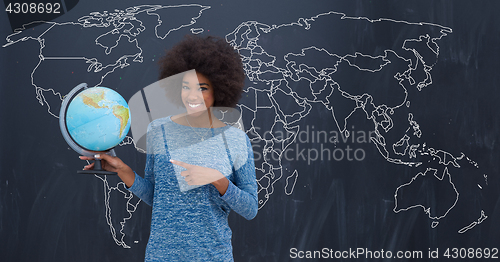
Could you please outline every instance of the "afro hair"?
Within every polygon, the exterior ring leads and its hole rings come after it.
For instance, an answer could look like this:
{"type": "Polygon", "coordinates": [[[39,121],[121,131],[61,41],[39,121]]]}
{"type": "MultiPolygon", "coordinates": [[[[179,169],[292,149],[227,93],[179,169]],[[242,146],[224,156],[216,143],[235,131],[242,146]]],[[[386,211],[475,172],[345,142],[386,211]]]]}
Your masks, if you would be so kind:
{"type": "MultiPolygon", "coordinates": [[[[160,73],[159,80],[194,69],[208,78],[213,85],[214,93],[214,107],[235,107],[241,97],[243,91],[245,76],[240,55],[233,47],[222,38],[211,36],[202,37],[187,35],[184,39],[169,50],[166,53],[159,61],[160,73]]],[[[181,83],[178,83],[178,88],[167,89],[167,95],[177,102],[178,107],[183,105],[177,98],[181,96],[181,83]]]]}

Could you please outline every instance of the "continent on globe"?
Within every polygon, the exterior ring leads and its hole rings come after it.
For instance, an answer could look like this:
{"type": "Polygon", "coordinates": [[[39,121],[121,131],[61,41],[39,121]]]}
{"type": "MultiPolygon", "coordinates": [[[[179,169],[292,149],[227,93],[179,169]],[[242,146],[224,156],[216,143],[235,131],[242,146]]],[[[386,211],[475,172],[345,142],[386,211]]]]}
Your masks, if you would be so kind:
{"type": "Polygon", "coordinates": [[[119,136],[122,137],[124,137],[124,131],[127,127],[127,125],[130,125],[130,120],[129,122],[130,117],[129,108],[121,105],[116,105],[114,106],[113,107],[113,113],[120,121],[120,132],[119,136]]]}
{"type": "Polygon", "coordinates": [[[120,96],[117,92],[111,89],[103,87],[94,87],[86,89],[77,95],[69,104],[66,115],[66,123],[67,129],[72,139],[79,145],[87,150],[96,151],[106,151],[118,145],[125,137],[129,130],[131,121],[129,108],[124,98],[120,96]]]}

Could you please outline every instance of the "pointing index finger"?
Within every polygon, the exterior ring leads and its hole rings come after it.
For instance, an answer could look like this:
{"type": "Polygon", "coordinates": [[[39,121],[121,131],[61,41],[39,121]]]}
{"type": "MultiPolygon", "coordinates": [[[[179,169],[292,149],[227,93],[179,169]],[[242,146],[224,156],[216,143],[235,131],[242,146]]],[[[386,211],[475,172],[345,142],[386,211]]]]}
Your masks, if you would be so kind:
{"type": "Polygon", "coordinates": [[[187,169],[192,165],[183,162],[171,159],[170,162],[174,164],[182,167],[186,169],[187,169]]]}

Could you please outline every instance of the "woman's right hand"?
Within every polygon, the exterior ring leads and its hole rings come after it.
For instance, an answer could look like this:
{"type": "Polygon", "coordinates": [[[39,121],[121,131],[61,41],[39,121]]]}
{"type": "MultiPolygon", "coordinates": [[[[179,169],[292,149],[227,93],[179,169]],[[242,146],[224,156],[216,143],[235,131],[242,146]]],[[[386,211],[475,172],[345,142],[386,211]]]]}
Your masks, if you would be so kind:
{"type": "MultiPolygon", "coordinates": [[[[93,157],[83,156],[78,157],[82,160],[90,160],[101,159],[101,165],[102,169],[113,172],[116,172],[118,175],[126,185],[129,189],[131,187],[135,179],[135,174],[131,168],[127,165],[120,159],[118,157],[114,157],[106,154],[98,154],[93,157]]],[[[92,170],[94,167],[94,163],[84,166],[84,170],[92,170]]]]}

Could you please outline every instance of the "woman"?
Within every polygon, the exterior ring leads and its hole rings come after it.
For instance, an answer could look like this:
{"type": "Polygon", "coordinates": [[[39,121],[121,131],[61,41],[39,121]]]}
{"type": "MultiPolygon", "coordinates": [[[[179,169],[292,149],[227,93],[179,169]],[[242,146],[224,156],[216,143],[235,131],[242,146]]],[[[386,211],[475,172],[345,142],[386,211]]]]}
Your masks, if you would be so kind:
{"type": "MultiPolygon", "coordinates": [[[[117,158],[104,154],[95,157],[102,159],[104,169],[116,172],[128,188],[132,192],[152,207],[151,233],[146,250],[146,261],[232,261],[231,231],[228,225],[228,215],[231,209],[247,219],[252,219],[257,214],[257,189],[252,147],[248,138],[244,132],[238,129],[224,124],[213,115],[213,107],[234,107],[241,96],[244,82],[244,74],[239,54],[222,39],[213,37],[199,37],[189,36],[172,48],[160,61],[160,79],[185,72],[177,88],[167,91],[170,97],[180,97],[179,104],[186,108],[186,113],[156,120],[148,125],[147,142],[148,152],[144,178],[138,175],[127,165],[117,158]]],[[[93,163],[84,167],[84,169],[93,169],[93,163]]],[[[89,160],[92,158],[82,156],[81,159],[89,160]]]]}

